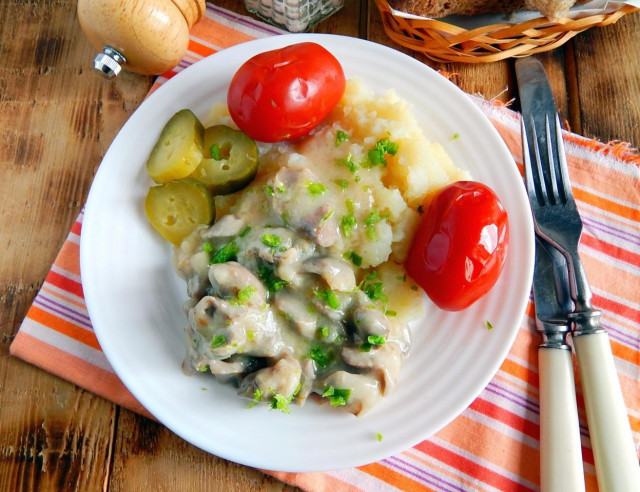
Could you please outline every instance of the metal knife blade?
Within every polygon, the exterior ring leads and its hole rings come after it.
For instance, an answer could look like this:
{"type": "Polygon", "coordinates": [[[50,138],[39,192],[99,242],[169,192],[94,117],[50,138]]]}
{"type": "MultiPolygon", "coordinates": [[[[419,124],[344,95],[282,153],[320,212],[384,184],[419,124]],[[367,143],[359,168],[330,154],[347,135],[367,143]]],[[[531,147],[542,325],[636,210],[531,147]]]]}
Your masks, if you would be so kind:
{"type": "Polygon", "coordinates": [[[570,329],[570,325],[567,314],[571,312],[573,304],[570,295],[568,273],[565,258],[554,248],[541,239],[536,238],[534,277],[533,278],[533,288],[537,327],[543,338],[543,345],[560,347],[560,345],[566,346],[566,336],[570,329]]]}
{"type": "MultiPolygon", "coordinates": [[[[522,116],[527,124],[533,124],[538,143],[542,163],[548,161],[548,148],[554,149],[553,162],[558,162],[559,157],[555,151],[558,147],[555,132],[551,132],[551,146],[547,145],[545,127],[547,118],[551,123],[556,118],[557,110],[555,102],[544,67],[538,60],[532,57],[528,57],[516,60],[515,67],[522,116]]],[[[534,148],[533,135],[529,134],[528,138],[529,148],[534,148]]],[[[546,174],[544,178],[551,179],[546,174]]]]}

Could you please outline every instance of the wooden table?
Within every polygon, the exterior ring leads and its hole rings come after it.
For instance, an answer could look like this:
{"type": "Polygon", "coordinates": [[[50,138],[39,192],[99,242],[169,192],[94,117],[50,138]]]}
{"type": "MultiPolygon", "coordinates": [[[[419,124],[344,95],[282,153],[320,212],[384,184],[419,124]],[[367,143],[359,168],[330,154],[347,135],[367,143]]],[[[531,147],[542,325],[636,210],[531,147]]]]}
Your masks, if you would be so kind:
{"type": "MultiPolygon", "coordinates": [[[[0,267],[0,490],[229,490],[286,490],[293,489],[262,473],[209,455],[186,443],[159,424],[117,406],[8,355],[9,346],[87,196],[96,169],[116,133],[141,102],[153,79],[124,72],[113,82],[101,78],[92,68],[93,51],[78,25],[74,0],[33,2],[0,2],[0,180],[3,189],[0,210],[1,261],[0,267]]],[[[539,56],[549,73],[562,115],[574,132],[605,141],[619,139],[640,145],[640,14],[632,14],[611,26],[586,31],[556,51],[539,56]]],[[[515,97],[513,60],[486,65],[439,64],[417,55],[421,62],[456,75],[451,79],[465,91],[505,102],[515,97]]],[[[397,48],[386,36],[373,0],[347,0],[344,9],[318,26],[316,31],[361,37],[397,48]]],[[[213,3],[244,14],[241,1],[220,0],[213,3]]]]}

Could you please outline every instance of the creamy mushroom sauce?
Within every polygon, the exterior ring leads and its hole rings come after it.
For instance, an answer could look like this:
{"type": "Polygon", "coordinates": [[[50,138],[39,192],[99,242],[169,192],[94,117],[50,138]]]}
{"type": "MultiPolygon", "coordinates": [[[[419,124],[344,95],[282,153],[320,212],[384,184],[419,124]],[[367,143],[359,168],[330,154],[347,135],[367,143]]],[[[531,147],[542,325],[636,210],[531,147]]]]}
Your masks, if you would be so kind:
{"type": "MultiPolygon", "coordinates": [[[[427,142],[408,105],[393,92],[378,97],[357,80],[349,80],[345,97],[328,119],[309,136],[292,143],[260,145],[260,168],[254,181],[242,191],[216,199],[218,219],[211,227],[200,227],[175,250],[175,265],[187,282],[186,366],[192,370],[211,372],[218,380],[236,385],[240,395],[250,400],[250,406],[261,401],[286,411],[289,401],[301,405],[312,394],[330,405],[339,406],[356,415],[368,410],[397,383],[402,362],[410,348],[409,322],[423,315],[421,293],[406,275],[402,264],[419,218],[418,207],[432,190],[467,175],[452,164],[440,146],[427,142]],[[395,155],[385,155],[386,164],[373,162],[369,154],[380,141],[398,145],[395,155]]],[[[223,108],[217,107],[212,118],[217,123],[232,124],[223,108]]]]}

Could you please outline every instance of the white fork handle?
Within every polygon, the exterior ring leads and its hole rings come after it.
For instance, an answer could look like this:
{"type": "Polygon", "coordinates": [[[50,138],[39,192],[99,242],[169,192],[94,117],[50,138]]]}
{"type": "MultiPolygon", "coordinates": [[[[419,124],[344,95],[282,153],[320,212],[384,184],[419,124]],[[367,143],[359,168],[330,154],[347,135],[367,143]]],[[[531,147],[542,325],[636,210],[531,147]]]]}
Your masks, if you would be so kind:
{"type": "Polygon", "coordinates": [[[578,362],[592,447],[594,455],[598,485],[601,492],[637,492],[640,488],[640,468],[636,449],[612,354],[609,338],[606,332],[575,336],[573,340],[578,362]]]}
{"type": "Polygon", "coordinates": [[[541,492],[562,492],[585,491],[585,486],[581,446],[571,351],[565,349],[541,347],[538,351],[539,365],[540,409],[540,442],[541,492]]]}

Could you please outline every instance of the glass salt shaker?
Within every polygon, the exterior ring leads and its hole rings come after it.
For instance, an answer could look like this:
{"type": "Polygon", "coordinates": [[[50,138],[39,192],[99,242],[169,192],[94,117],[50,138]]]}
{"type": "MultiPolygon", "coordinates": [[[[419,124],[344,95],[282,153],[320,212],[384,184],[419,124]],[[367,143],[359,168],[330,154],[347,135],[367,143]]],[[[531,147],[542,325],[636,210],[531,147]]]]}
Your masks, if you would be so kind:
{"type": "Polygon", "coordinates": [[[315,24],[328,17],[344,6],[344,0],[244,0],[245,6],[249,12],[261,19],[290,32],[303,32],[312,28],[315,24]]]}

